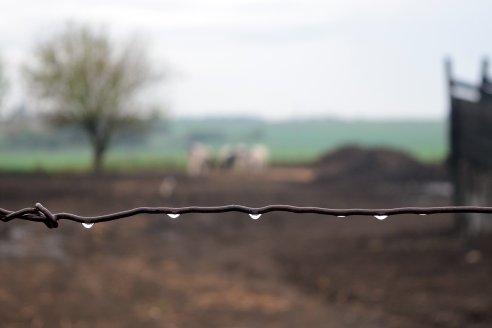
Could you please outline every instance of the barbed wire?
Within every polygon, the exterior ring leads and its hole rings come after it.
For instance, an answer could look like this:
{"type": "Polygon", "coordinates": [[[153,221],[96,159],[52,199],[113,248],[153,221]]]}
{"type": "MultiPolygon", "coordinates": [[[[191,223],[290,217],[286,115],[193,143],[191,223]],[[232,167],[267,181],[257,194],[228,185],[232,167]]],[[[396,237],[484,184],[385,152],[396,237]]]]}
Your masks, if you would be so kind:
{"type": "Polygon", "coordinates": [[[38,203],[33,207],[24,208],[16,211],[11,211],[0,208],[0,221],[7,222],[14,220],[23,220],[43,223],[50,229],[59,227],[59,220],[66,220],[81,223],[87,228],[91,228],[93,224],[137,216],[142,214],[161,215],[167,215],[172,218],[176,218],[182,214],[195,213],[203,213],[201,214],[214,213],[237,212],[248,214],[253,219],[259,219],[262,214],[273,212],[286,212],[302,214],[316,214],[327,215],[337,217],[360,216],[372,216],[380,220],[383,220],[390,216],[395,215],[409,214],[424,215],[454,213],[492,213],[492,207],[466,206],[424,207],[409,207],[378,209],[359,209],[355,208],[347,209],[337,209],[318,207],[301,207],[289,205],[270,205],[262,207],[250,207],[239,205],[213,206],[207,207],[206,206],[172,207],[141,207],[119,212],[96,216],[84,216],[68,213],[53,213],[41,204],[38,203]]]}

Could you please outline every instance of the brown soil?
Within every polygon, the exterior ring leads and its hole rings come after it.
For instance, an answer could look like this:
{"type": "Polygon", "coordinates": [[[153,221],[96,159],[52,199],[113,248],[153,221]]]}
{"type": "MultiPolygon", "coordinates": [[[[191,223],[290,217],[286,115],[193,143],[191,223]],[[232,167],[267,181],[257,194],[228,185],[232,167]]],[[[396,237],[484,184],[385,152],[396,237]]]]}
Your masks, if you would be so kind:
{"type": "MultiPolygon", "coordinates": [[[[57,230],[47,230],[43,224],[15,221],[0,225],[0,318],[3,327],[429,327],[490,327],[492,323],[492,244],[489,238],[477,238],[467,242],[448,233],[452,221],[449,216],[400,216],[381,221],[367,217],[339,218],[271,213],[256,221],[241,213],[183,215],[175,221],[165,216],[144,216],[96,225],[88,231],[76,223],[63,221],[57,230]]],[[[332,207],[379,207],[439,205],[450,204],[445,182],[426,179],[415,181],[388,179],[364,183],[341,171],[337,179],[320,179],[312,183],[313,168],[273,169],[261,175],[228,174],[194,179],[168,172],[96,177],[83,175],[0,175],[0,208],[15,209],[30,206],[39,201],[54,212],[72,212],[86,215],[107,213],[139,206],[170,206],[242,204],[252,206],[283,203],[332,207]],[[161,181],[171,175],[177,183],[175,190],[165,197],[159,193],[161,181]]]]}

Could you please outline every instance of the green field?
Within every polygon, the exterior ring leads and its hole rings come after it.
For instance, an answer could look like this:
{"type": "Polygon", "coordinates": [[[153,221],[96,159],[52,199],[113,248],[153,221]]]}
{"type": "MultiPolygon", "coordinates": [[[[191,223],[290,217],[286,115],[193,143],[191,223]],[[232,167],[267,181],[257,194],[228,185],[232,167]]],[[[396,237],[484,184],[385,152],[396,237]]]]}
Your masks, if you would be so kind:
{"type": "MultiPolygon", "coordinates": [[[[437,121],[427,122],[375,122],[355,121],[351,122],[330,120],[308,121],[296,121],[273,123],[254,120],[211,119],[209,120],[181,120],[165,123],[153,129],[146,138],[130,146],[120,143],[113,146],[108,153],[107,166],[111,169],[123,170],[134,169],[183,168],[185,163],[186,151],[189,144],[199,141],[208,144],[217,150],[223,145],[243,143],[247,145],[262,143],[270,149],[274,164],[288,164],[305,163],[315,160],[322,154],[347,144],[388,147],[404,151],[424,161],[438,161],[444,158],[447,152],[446,123],[437,121]]],[[[0,170],[17,171],[56,171],[60,170],[81,171],[89,169],[91,160],[88,146],[81,142],[71,145],[53,145],[55,139],[61,137],[52,132],[49,136],[28,134],[33,141],[46,140],[46,145],[42,144],[33,146],[29,144],[29,140],[18,145],[13,143],[7,136],[2,136],[0,131],[0,170]]]]}

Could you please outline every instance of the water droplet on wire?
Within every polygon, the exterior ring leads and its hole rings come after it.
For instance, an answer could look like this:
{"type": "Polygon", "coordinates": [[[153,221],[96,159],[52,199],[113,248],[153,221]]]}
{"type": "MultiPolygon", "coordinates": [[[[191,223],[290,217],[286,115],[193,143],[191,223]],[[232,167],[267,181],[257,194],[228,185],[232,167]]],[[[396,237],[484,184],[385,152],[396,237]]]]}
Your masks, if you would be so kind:
{"type": "Polygon", "coordinates": [[[389,215],[374,215],[375,218],[379,220],[383,220],[389,217],[387,216],[389,215]]]}
{"type": "Polygon", "coordinates": [[[428,214],[422,213],[418,215],[422,216],[426,216],[428,214]]]}
{"type": "Polygon", "coordinates": [[[93,223],[82,223],[83,227],[87,229],[89,229],[95,224],[93,223]]]}
{"type": "Polygon", "coordinates": [[[250,212],[249,216],[254,220],[256,220],[260,218],[261,216],[261,214],[251,214],[250,212]]]}
{"type": "Polygon", "coordinates": [[[166,214],[171,218],[175,219],[179,217],[180,215],[181,214],[171,213],[166,214]]]}
{"type": "Polygon", "coordinates": [[[339,215],[336,217],[341,218],[346,218],[346,216],[344,215],[339,215]]]}

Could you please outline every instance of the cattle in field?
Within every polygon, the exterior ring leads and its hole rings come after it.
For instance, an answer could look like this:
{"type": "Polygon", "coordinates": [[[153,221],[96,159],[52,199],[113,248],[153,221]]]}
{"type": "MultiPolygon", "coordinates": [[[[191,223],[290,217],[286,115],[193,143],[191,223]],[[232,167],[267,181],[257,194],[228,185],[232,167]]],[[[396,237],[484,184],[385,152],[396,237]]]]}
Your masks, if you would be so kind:
{"type": "Polygon", "coordinates": [[[269,160],[269,152],[266,146],[259,144],[257,144],[252,147],[249,151],[248,158],[248,168],[253,171],[258,172],[262,171],[267,168],[269,160]]]}
{"type": "Polygon", "coordinates": [[[213,154],[211,149],[206,145],[200,143],[196,143],[191,146],[187,158],[187,171],[188,175],[193,176],[198,176],[203,175],[207,173],[211,170],[213,163],[213,154]]]}
{"type": "Polygon", "coordinates": [[[269,153],[266,146],[258,144],[249,148],[242,144],[233,146],[229,145],[224,146],[220,151],[218,157],[218,161],[220,169],[225,169],[238,171],[259,172],[263,170],[268,166],[269,158],[269,153]]]}

